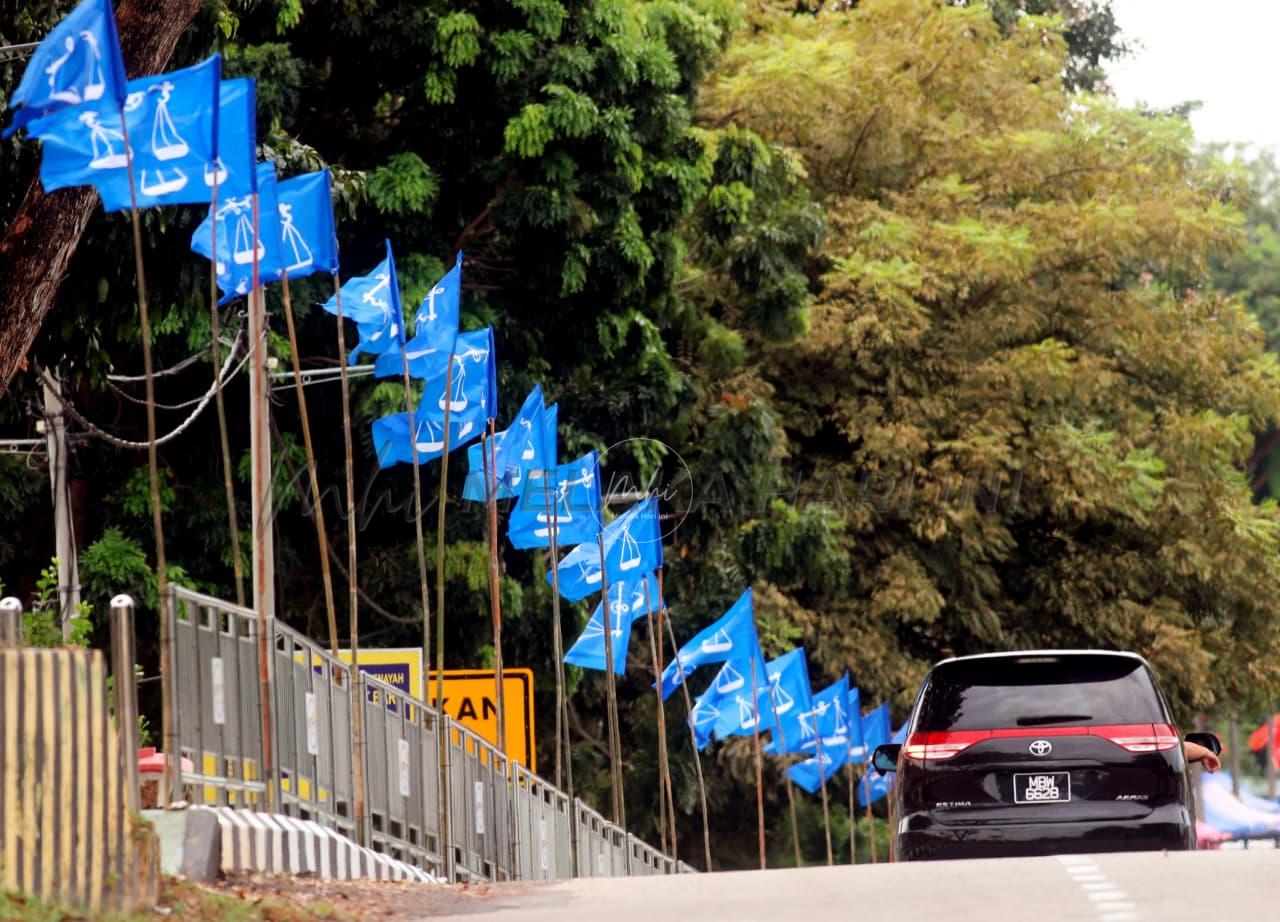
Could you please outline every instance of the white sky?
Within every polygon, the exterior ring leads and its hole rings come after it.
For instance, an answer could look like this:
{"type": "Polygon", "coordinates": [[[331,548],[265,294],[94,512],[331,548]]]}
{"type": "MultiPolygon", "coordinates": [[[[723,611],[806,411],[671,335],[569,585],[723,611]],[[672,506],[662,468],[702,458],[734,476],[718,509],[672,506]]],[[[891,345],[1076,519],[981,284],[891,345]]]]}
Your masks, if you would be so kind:
{"type": "Polygon", "coordinates": [[[1127,105],[1141,101],[1159,108],[1198,98],[1204,106],[1191,117],[1197,139],[1206,142],[1246,142],[1280,148],[1280,105],[1275,101],[1280,78],[1280,0],[1111,0],[1123,36],[1142,44],[1131,57],[1106,65],[1110,83],[1119,101],[1127,105]]]}

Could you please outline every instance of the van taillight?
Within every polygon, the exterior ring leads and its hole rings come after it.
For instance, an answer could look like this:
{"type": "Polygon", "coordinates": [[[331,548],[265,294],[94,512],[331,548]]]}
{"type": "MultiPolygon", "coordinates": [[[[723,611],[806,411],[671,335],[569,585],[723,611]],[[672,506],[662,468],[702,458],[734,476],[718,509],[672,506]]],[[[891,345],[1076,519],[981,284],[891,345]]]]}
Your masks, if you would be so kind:
{"type": "Polygon", "coordinates": [[[907,758],[923,761],[938,761],[951,758],[975,743],[991,738],[992,730],[974,731],[929,732],[912,734],[904,745],[903,752],[907,758]]]}
{"type": "Polygon", "coordinates": [[[1160,751],[1171,749],[1179,745],[1180,741],[1172,725],[1159,724],[1150,724],[1097,726],[1090,728],[1090,735],[1100,736],[1131,752],[1140,753],[1160,751]]]}

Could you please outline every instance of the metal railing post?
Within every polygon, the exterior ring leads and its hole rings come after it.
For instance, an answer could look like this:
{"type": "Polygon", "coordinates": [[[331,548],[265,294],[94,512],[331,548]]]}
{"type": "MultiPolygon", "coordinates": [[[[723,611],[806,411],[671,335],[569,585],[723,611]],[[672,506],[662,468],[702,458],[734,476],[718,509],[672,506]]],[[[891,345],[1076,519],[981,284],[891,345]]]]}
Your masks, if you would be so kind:
{"type": "MultiPolygon", "coordinates": [[[[134,600],[127,594],[119,594],[110,603],[111,660],[114,679],[115,708],[121,763],[121,770],[126,792],[126,806],[132,814],[139,810],[139,782],[137,766],[137,740],[138,718],[135,666],[134,600]]],[[[164,754],[167,762],[179,758],[177,753],[169,752],[164,754]]]]}
{"type": "Polygon", "coordinates": [[[21,602],[15,597],[7,597],[0,600],[0,648],[22,646],[22,620],[23,610],[21,602]]]}

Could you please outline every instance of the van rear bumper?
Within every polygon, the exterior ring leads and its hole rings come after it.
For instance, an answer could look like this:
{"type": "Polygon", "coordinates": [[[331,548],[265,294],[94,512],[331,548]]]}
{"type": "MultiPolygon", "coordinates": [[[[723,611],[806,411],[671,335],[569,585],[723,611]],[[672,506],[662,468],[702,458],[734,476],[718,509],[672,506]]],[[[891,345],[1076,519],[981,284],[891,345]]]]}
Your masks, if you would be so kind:
{"type": "Polygon", "coordinates": [[[904,861],[988,857],[1036,856],[1063,854],[1163,850],[1190,850],[1195,848],[1195,829],[1189,811],[1181,805],[1171,804],[1153,809],[1145,818],[1125,821],[1103,820],[1008,824],[994,823],[973,823],[962,826],[941,824],[927,811],[908,815],[901,821],[894,845],[897,858],[904,861]]]}

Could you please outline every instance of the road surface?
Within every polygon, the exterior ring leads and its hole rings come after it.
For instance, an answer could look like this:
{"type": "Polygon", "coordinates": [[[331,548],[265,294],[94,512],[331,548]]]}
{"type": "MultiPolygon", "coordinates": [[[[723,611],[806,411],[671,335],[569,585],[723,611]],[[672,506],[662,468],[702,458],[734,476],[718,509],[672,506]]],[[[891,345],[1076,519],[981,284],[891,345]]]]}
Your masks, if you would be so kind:
{"type": "MultiPolygon", "coordinates": [[[[620,879],[589,879],[546,884],[495,885],[477,893],[436,893],[419,918],[476,922],[664,922],[668,920],[717,920],[787,922],[834,922],[853,919],[894,920],[926,919],[947,922],[1037,922],[1248,922],[1280,918],[1280,850],[1257,849],[1182,853],[1141,853],[862,866],[620,879]]],[[[400,908],[408,919],[416,916],[411,897],[400,908]]]]}

